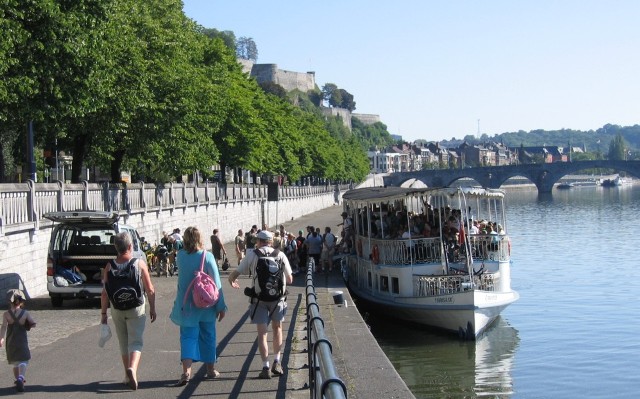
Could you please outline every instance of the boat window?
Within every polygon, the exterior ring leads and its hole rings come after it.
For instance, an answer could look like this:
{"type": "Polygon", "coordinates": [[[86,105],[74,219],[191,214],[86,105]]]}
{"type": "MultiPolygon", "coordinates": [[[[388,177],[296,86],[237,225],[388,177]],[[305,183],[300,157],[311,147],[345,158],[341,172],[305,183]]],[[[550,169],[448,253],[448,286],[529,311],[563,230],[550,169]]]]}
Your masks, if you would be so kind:
{"type": "Polygon", "coordinates": [[[388,292],[389,290],[389,280],[388,276],[380,276],[380,291],[383,292],[388,292]]]}
{"type": "Polygon", "coordinates": [[[397,294],[399,294],[399,280],[397,277],[393,277],[392,280],[392,293],[397,294]]]}

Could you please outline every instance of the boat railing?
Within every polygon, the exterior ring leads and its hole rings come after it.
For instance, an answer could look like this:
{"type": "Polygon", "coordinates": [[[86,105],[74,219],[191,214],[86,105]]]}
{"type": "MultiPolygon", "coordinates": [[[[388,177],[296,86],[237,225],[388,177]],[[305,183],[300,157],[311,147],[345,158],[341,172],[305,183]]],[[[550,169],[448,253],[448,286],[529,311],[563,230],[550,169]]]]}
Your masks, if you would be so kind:
{"type": "Polygon", "coordinates": [[[414,296],[423,297],[437,296],[457,293],[469,290],[474,286],[478,289],[486,291],[495,291],[499,285],[499,275],[486,273],[479,275],[473,276],[473,286],[470,281],[469,276],[465,275],[455,276],[421,276],[417,275],[413,277],[414,296]]]}
{"type": "MultiPolygon", "coordinates": [[[[371,239],[371,245],[368,253],[363,254],[365,258],[370,258],[375,264],[394,265],[401,265],[435,263],[440,263],[443,259],[443,250],[447,256],[450,263],[464,262],[466,258],[466,247],[457,242],[442,241],[438,236],[428,238],[394,239],[371,239]]],[[[488,260],[495,261],[508,261],[510,257],[510,243],[507,235],[470,235],[469,239],[473,260],[478,261],[488,260]]]]}
{"type": "Polygon", "coordinates": [[[373,263],[379,263],[387,265],[402,265],[422,263],[432,263],[441,261],[442,253],[442,246],[440,238],[434,238],[388,239],[371,239],[371,251],[373,263]],[[378,255],[377,259],[375,254],[378,255]]]}
{"type": "Polygon", "coordinates": [[[470,245],[474,261],[488,260],[497,261],[510,261],[510,242],[507,235],[490,235],[482,234],[480,235],[470,235],[469,238],[470,245]]]}

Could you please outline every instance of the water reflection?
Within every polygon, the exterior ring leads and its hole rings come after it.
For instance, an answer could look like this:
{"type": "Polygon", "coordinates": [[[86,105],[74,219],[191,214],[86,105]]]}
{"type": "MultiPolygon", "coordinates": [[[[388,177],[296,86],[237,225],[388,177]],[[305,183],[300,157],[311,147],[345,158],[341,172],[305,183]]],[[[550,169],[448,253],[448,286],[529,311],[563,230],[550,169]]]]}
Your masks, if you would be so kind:
{"type": "Polygon", "coordinates": [[[450,334],[439,332],[419,326],[404,324],[374,315],[366,315],[373,334],[393,364],[416,398],[454,397],[459,398],[485,397],[508,398],[513,392],[512,371],[515,353],[519,343],[518,332],[499,316],[494,323],[478,341],[461,341],[450,334]]]}

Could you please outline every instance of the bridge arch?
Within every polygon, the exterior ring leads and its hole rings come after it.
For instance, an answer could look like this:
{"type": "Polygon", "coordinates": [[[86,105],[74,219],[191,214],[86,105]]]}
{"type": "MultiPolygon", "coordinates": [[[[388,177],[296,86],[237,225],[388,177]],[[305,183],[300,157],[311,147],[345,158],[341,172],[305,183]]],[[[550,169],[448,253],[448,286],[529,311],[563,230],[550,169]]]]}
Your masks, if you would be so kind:
{"type": "Polygon", "coordinates": [[[415,179],[423,182],[429,187],[445,187],[449,186],[459,179],[467,177],[475,180],[484,188],[499,188],[511,177],[522,176],[530,180],[537,188],[539,192],[550,193],[555,185],[562,177],[583,170],[601,168],[625,172],[634,177],[640,178],[640,161],[598,160],[594,161],[559,162],[553,163],[513,165],[457,169],[427,170],[408,172],[399,172],[390,174],[384,178],[385,185],[398,186],[403,182],[410,179],[415,179]]]}

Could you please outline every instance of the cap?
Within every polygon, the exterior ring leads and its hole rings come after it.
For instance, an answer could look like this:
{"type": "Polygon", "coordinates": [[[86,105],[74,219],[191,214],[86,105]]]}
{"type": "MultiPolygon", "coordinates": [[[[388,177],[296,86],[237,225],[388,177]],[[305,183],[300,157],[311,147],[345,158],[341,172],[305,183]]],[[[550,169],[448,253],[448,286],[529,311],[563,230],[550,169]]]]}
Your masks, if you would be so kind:
{"type": "Polygon", "coordinates": [[[273,238],[273,236],[269,231],[263,230],[257,234],[257,238],[261,240],[272,240],[273,238]]]}
{"type": "Polygon", "coordinates": [[[12,303],[16,301],[16,300],[25,301],[25,296],[23,292],[21,290],[17,289],[9,289],[6,294],[6,298],[9,303],[12,303]]]}
{"type": "Polygon", "coordinates": [[[298,232],[299,234],[303,234],[304,233],[303,230],[299,230],[298,232]]]}
{"type": "Polygon", "coordinates": [[[346,216],[348,215],[347,212],[342,212],[341,216],[345,217],[346,216]]]}

